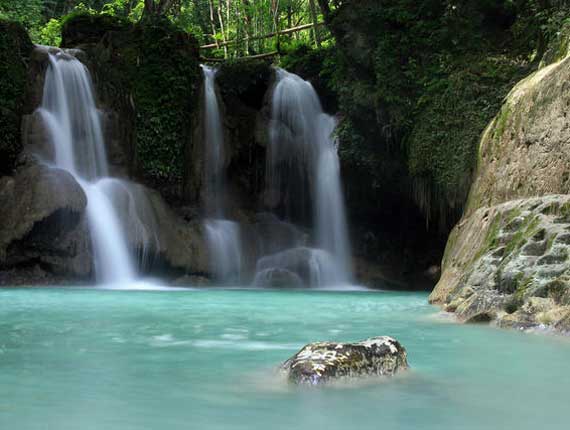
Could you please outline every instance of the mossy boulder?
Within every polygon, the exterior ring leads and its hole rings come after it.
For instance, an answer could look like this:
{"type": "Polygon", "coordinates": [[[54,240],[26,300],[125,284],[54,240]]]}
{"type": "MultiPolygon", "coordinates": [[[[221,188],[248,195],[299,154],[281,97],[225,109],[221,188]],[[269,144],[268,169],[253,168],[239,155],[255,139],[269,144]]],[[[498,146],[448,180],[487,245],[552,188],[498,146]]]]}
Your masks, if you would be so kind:
{"type": "Polygon", "coordinates": [[[24,28],[19,24],[4,21],[0,21],[0,176],[10,174],[14,168],[16,159],[22,148],[20,133],[21,118],[24,112],[26,98],[27,64],[31,53],[33,49],[33,45],[24,28]]]}
{"type": "Polygon", "coordinates": [[[320,342],[307,344],[298,353],[282,364],[281,369],[286,375],[288,380],[296,384],[309,385],[319,385],[330,382],[341,380],[374,376],[392,376],[408,368],[407,353],[404,347],[396,340],[390,337],[385,336],[368,339],[360,342],[352,343],[320,342]]]}

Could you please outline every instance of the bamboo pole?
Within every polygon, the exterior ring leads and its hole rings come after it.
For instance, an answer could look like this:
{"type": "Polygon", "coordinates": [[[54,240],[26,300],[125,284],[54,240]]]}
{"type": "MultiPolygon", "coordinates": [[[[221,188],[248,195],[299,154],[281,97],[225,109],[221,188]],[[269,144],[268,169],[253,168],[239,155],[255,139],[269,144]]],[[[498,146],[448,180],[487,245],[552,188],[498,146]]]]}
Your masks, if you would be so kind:
{"type": "MultiPolygon", "coordinates": [[[[235,59],[236,61],[240,60],[244,60],[259,59],[271,57],[279,55],[279,52],[275,51],[273,52],[267,53],[248,56],[243,57],[239,57],[235,59]]],[[[200,57],[200,61],[203,62],[214,62],[212,63],[223,62],[227,59],[215,58],[200,57]]]]}
{"type": "Polygon", "coordinates": [[[204,45],[199,48],[204,49],[216,48],[225,46],[239,42],[244,41],[248,41],[264,39],[273,37],[277,35],[281,35],[293,33],[304,30],[315,28],[324,24],[323,21],[319,23],[314,23],[306,24],[299,26],[275,32],[273,32],[260,36],[251,37],[247,37],[241,40],[232,40],[226,41],[222,43],[216,44],[215,43],[211,44],[204,45]]]}

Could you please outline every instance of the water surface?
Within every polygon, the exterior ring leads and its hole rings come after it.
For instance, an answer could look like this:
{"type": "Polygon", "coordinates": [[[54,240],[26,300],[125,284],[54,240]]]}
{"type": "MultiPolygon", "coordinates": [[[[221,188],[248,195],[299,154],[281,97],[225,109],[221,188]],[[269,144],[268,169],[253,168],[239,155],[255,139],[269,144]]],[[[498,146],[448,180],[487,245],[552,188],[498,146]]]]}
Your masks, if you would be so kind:
{"type": "Polygon", "coordinates": [[[123,291],[79,289],[0,289],[0,429],[288,429],[561,429],[566,427],[570,381],[570,339],[526,334],[478,326],[461,326],[436,318],[437,310],[426,304],[428,295],[415,293],[215,290],[199,291],[123,291]],[[412,372],[379,383],[320,389],[302,389],[289,386],[273,374],[272,369],[306,343],[318,340],[356,341],[374,335],[393,335],[407,347],[412,372]]]}

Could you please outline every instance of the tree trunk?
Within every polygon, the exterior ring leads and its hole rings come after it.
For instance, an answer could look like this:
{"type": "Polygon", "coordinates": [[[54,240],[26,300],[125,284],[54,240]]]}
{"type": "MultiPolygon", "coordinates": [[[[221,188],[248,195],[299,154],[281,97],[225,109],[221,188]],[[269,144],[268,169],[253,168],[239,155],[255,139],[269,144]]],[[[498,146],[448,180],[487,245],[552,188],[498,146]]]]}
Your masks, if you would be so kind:
{"type": "Polygon", "coordinates": [[[315,42],[318,48],[320,48],[321,44],[320,35],[318,27],[318,17],[315,2],[314,0],[309,0],[310,11],[312,20],[314,25],[313,32],[315,42]]]}
{"type": "Polygon", "coordinates": [[[242,3],[244,11],[244,20],[245,26],[244,24],[245,42],[245,51],[248,56],[250,54],[250,50],[249,39],[252,35],[254,30],[252,27],[252,19],[250,9],[250,5],[249,0],[242,0],[242,3]]]}
{"type": "Polygon", "coordinates": [[[165,15],[173,5],[173,0],[144,0],[144,8],[143,15],[148,15],[146,16],[152,15],[156,16],[165,15]]]}
{"type": "Polygon", "coordinates": [[[222,34],[222,39],[223,43],[222,45],[224,48],[224,58],[228,58],[227,40],[222,11],[222,0],[218,0],[218,6],[217,10],[218,18],[220,25],[220,30],[222,34]]]}
{"type": "Polygon", "coordinates": [[[330,9],[329,0],[318,0],[318,3],[322,13],[325,19],[327,22],[330,15],[330,9]]]}
{"type": "Polygon", "coordinates": [[[214,7],[213,0],[209,0],[209,10],[210,14],[209,15],[212,33],[212,39],[213,37],[215,47],[219,48],[219,44],[217,39],[216,36],[217,31],[216,26],[214,12],[214,7]]]}
{"type": "Polygon", "coordinates": [[[279,23],[279,0],[272,0],[272,8],[271,13],[272,11],[273,25],[273,31],[275,34],[275,45],[277,49],[277,51],[280,51],[280,46],[279,23]]]}

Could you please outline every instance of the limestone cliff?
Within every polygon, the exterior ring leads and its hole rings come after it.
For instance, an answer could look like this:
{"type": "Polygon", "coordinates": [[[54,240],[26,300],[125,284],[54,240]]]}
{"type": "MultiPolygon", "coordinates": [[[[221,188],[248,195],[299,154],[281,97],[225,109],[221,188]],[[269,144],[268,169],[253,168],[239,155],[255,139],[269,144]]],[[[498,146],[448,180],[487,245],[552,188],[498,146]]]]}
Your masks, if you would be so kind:
{"type": "Polygon", "coordinates": [[[570,328],[570,264],[568,252],[570,224],[570,121],[568,117],[570,64],[570,57],[542,68],[516,85],[507,98],[501,110],[483,134],[478,153],[478,166],[463,218],[451,233],[443,261],[443,275],[429,299],[434,303],[443,304],[447,310],[455,312],[462,321],[495,321],[502,326],[525,328],[544,326],[567,332],[570,328]]]}

